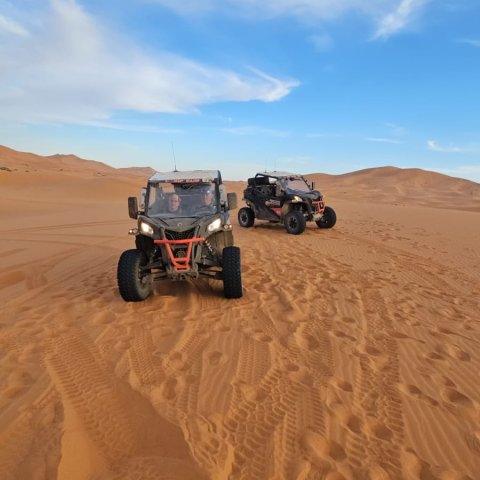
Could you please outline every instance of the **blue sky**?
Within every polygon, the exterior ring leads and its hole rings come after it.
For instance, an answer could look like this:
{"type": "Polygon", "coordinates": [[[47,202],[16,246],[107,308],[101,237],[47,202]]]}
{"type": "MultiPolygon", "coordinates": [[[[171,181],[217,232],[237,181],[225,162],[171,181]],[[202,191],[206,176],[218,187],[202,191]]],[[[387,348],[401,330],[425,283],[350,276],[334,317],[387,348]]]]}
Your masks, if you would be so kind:
{"type": "Polygon", "coordinates": [[[225,178],[242,179],[258,171],[272,169],[308,172],[342,173],[375,166],[420,167],[480,182],[480,2],[476,0],[189,0],[1,0],[0,5],[0,145],[41,154],[71,153],[118,167],[147,165],[159,170],[173,169],[172,144],[179,169],[220,168],[225,178]]]}

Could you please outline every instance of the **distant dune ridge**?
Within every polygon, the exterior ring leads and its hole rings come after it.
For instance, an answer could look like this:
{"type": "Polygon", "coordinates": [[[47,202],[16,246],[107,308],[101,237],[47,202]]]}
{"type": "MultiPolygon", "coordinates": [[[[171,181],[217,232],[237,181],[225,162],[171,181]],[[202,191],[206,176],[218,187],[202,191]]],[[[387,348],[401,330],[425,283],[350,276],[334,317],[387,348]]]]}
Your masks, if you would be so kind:
{"type": "Polygon", "coordinates": [[[480,211],[480,184],[470,181],[416,168],[401,169],[394,167],[371,168],[340,175],[313,174],[308,176],[324,188],[328,189],[344,198],[354,198],[360,190],[359,199],[378,200],[385,202],[393,202],[454,209],[480,211]]]}
{"type": "Polygon", "coordinates": [[[146,167],[114,168],[104,163],[92,160],[85,160],[71,154],[64,155],[58,154],[47,156],[41,156],[33,153],[19,152],[0,145],[0,167],[6,167],[14,171],[26,171],[24,170],[44,172],[47,171],[71,173],[69,172],[75,172],[101,174],[111,174],[115,172],[145,176],[151,175],[154,171],[151,167],[146,167]]]}
{"type": "MultiPolygon", "coordinates": [[[[136,195],[152,171],[149,167],[121,169],[71,155],[42,156],[0,148],[0,480],[174,479],[376,480],[385,479],[478,480],[480,469],[480,352],[480,184],[417,169],[375,168],[342,175],[308,174],[337,213],[338,223],[332,230],[321,230],[309,223],[303,235],[289,236],[281,226],[258,221],[252,229],[240,229],[234,212],[230,212],[236,244],[241,248],[244,297],[230,301],[223,298],[221,283],[207,280],[157,284],[154,295],[142,304],[126,304],[116,288],[116,265],[121,252],[135,245],[127,231],[136,224],[127,215],[127,196],[136,195]]],[[[240,197],[246,182],[226,182],[240,197]]]]}
{"type": "MultiPolygon", "coordinates": [[[[416,168],[401,169],[396,167],[376,167],[339,175],[314,173],[306,175],[308,179],[316,181],[319,188],[330,190],[336,197],[363,200],[404,203],[413,203],[417,205],[440,207],[465,210],[480,211],[480,184],[470,181],[416,168]],[[357,195],[357,191],[361,191],[361,195],[357,195]]],[[[98,175],[119,175],[149,177],[155,170],[149,167],[114,168],[103,163],[91,160],[85,160],[71,154],[63,155],[40,156],[32,153],[19,152],[0,145],[0,168],[5,167],[13,171],[79,173],[98,175]]],[[[239,190],[243,188],[242,183],[238,182],[239,190]]]]}

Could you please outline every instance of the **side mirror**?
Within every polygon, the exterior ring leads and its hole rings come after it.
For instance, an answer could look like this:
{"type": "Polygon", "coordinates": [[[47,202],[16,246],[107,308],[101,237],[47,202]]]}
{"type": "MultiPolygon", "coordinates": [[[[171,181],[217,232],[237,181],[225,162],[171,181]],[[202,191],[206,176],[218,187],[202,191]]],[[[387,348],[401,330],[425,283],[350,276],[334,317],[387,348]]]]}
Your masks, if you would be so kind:
{"type": "Polygon", "coordinates": [[[128,209],[129,217],[133,219],[137,219],[138,215],[138,208],[137,197],[128,197],[128,209]]]}
{"type": "Polygon", "coordinates": [[[236,209],[237,207],[237,197],[236,193],[228,193],[227,195],[228,209],[231,210],[236,209]]]}

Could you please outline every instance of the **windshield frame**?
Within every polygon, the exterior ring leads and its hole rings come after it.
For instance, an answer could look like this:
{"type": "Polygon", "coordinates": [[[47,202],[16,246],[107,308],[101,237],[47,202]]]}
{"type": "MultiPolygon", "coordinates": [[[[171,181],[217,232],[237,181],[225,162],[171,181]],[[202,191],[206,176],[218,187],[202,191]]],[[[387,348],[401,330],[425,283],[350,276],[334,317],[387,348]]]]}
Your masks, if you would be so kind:
{"type": "Polygon", "coordinates": [[[198,181],[169,181],[149,182],[145,202],[145,214],[150,218],[156,218],[168,220],[174,218],[200,218],[217,214],[221,212],[219,182],[215,178],[212,182],[198,181]],[[179,211],[171,212],[167,210],[167,203],[166,198],[173,194],[177,194],[181,200],[179,211]],[[205,190],[210,190],[213,194],[213,202],[209,210],[207,205],[202,205],[202,196],[205,190]],[[160,196],[160,200],[161,208],[156,207],[152,208],[157,200],[157,191],[161,188],[164,194],[160,196]],[[151,198],[153,194],[156,198],[151,198]]]}
{"type": "Polygon", "coordinates": [[[286,191],[305,193],[311,193],[312,190],[306,179],[302,176],[293,176],[289,177],[283,177],[279,179],[283,189],[286,191]],[[300,186],[304,188],[292,188],[295,182],[296,186],[300,186]]]}

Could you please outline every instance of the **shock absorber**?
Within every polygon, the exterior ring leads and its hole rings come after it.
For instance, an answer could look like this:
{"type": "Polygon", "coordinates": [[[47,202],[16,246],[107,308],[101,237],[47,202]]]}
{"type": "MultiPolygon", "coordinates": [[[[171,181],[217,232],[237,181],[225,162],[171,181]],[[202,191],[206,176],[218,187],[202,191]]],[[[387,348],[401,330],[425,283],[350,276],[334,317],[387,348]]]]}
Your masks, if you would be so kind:
{"type": "Polygon", "coordinates": [[[215,256],[215,250],[208,240],[204,240],[204,243],[207,248],[209,252],[212,257],[215,256]]]}

